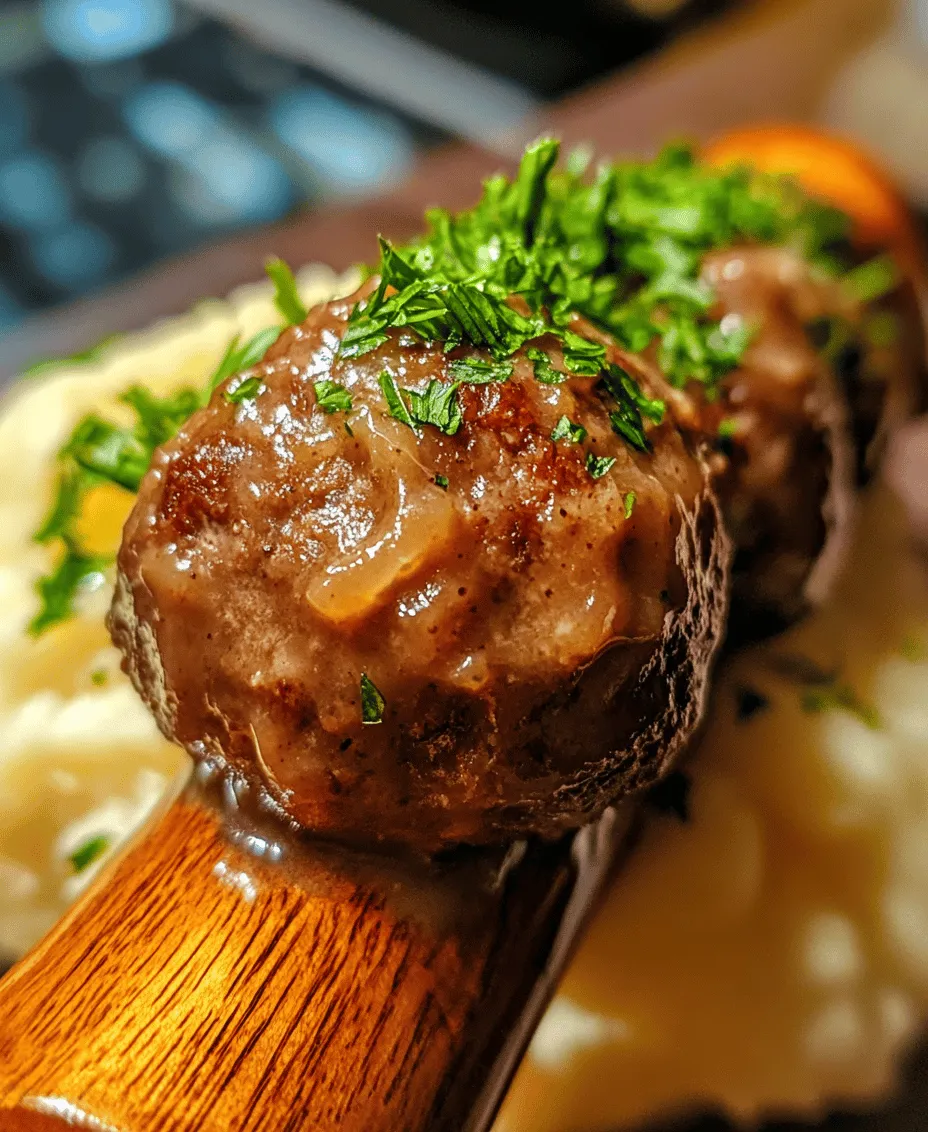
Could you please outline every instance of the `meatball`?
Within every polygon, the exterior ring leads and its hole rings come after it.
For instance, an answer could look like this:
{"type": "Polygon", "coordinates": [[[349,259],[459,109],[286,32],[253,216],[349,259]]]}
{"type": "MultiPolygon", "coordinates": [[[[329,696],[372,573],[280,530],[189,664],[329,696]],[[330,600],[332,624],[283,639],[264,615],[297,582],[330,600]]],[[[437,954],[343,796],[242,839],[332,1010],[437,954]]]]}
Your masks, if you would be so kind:
{"type": "MultiPolygon", "coordinates": [[[[460,381],[461,361],[492,362],[474,348],[444,349],[395,331],[374,351],[354,360],[338,356],[353,299],[316,307],[303,324],[286,331],[258,368],[227,383],[156,456],[125,529],[110,627],[130,675],[164,731],[198,758],[216,757],[254,779],[297,823],[351,844],[390,844],[429,854],[456,843],[499,843],[528,833],[551,837],[596,817],[608,804],[655,781],[684,747],[703,713],[711,662],[725,625],[730,551],[701,444],[685,436],[671,413],[649,426],[645,451],[616,436],[597,379],[563,376],[563,356],[553,335],[530,342],[513,357],[507,380],[460,381]],[[384,393],[392,383],[446,397],[444,428],[396,418],[384,393]],[[351,399],[326,399],[335,381],[351,399]],[[540,349],[549,359],[536,377],[540,349]]],[[[652,398],[670,395],[657,370],[611,345],[607,354],[652,398]]]]}
{"type": "Polygon", "coordinates": [[[734,639],[755,638],[782,629],[824,598],[843,559],[850,532],[855,488],[870,479],[891,432],[922,405],[923,329],[911,287],[903,286],[873,304],[857,301],[839,279],[825,275],[789,248],[741,246],[710,254],[703,262],[703,277],[716,292],[716,317],[748,324],[753,336],[739,366],[722,380],[719,398],[706,400],[695,386],[688,389],[686,417],[695,431],[712,437],[729,458],[718,484],[726,525],[735,545],[731,634],[734,639]]]}
{"type": "Polygon", "coordinates": [[[854,494],[854,463],[847,402],[831,364],[808,329],[818,320],[852,314],[837,283],[814,272],[803,258],[787,248],[737,247],[709,255],[703,263],[703,276],[716,292],[716,317],[746,324],[753,335],[739,365],[723,379],[718,398],[707,401],[691,386],[693,427],[711,437],[730,459],[718,483],[727,528],[734,543],[732,632],[735,637],[757,637],[782,628],[824,598],[842,561],[850,531],[854,494]]]}

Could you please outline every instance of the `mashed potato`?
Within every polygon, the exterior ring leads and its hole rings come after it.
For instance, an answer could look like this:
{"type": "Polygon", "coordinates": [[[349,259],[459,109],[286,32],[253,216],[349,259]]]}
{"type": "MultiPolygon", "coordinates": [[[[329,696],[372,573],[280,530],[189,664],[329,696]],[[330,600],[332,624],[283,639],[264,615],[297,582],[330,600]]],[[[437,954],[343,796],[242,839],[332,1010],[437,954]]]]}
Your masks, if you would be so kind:
{"type": "MultiPolygon", "coordinates": [[[[831,1102],[871,1100],[891,1086],[900,1055],[928,1012],[928,590],[897,503],[879,487],[865,500],[855,552],[841,586],[828,607],[786,636],[731,661],[718,681],[712,718],[692,765],[686,820],[671,812],[653,815],[637,852],[625,866],[541,1026],[500,1119],[497,1132],[590,1132],[632,1125],[658,1113],[715,1106],[745,1120],[774,1111],[815,1115],[831,1102]]],[[[275,321],[268,287],[257,286],[109,347],[100,360],[24,382],[9,396],[0,431],[0,952],[18,955],[51,925],[99,866],[76,872],[70,856],[93,839],[106,838],[112,852],[184,769],[184,758],[162,739],[123,676],[102,625],[109,585],[87,594],[79,617],[34,641],[24,631],[35,608],[33,581],[48,565],[47,552],[30,541],[52,493],[55,452],[81,416],[92,409],[115,413],[114,396],[135,381],[159,391],[204,383],[234,333],[248,335],[275,321]]],[[[115,490],[94,497],[86,534],[98,549],[114,549],[131,497],[115,490]]],[[[312,267],[299,278],[307,304],[350,288],[352,281],[312,267]]]]}

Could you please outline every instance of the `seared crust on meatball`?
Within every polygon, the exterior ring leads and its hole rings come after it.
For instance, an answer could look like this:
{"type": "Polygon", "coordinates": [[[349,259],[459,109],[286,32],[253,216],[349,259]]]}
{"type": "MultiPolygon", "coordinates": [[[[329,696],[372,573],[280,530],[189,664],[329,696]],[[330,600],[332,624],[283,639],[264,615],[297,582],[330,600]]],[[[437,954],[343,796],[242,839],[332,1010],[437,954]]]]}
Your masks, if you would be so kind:
{"type": "MultiPolygon", "coordinates": [[[[459,428],[411,427],[390,414],[380,381],[386,371],[403,387],[422,391],[431,379],[451,383],[455,359],[491,360],[470,347],[447,352],[395,331],[376,351],[345,361],[337,355],[352,299],[313,309],[304,325],[289,329],[250,376],[261,379],[256,395],[233,403],[227,395],[243,378],[233,378],[155,458],[125,530],[110,628],[132,678],[165,733],[199,757],[215,755],[257,780],[293,818],[314,831],[349,841],[403,845],[428,854],[454,843],[496,843],[530,832],[551,838],[598,815],[611,801],[654,782],[684,746],[701,718],[713,656],[725,624],[730,550],[701,446],[684,435],[672,413],[648,428],[649,449],[639,452],[614,433],[597,379],[574,377],[554,385],[537,380],[528,349],[544,348],[556,370],[565,369],[556,339],[544,336],[516,353],[508,380],[458,386],[459,428]],[[337,381],[351,396],[351,411],[324,411],[315,388],[322,381],[337,381]],[[551,440],[561,418],[586,431],[551,440]]],[[[608,354],[653,398],[670,393],[657,371],[611,345],[608,354]]]]}

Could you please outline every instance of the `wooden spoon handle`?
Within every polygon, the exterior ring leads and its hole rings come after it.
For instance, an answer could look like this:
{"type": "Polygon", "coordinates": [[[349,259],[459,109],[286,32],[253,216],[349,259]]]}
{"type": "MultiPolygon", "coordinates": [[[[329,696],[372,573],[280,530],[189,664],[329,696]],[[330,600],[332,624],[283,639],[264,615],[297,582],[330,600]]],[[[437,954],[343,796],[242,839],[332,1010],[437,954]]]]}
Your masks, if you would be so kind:
{"type": "Polygon", "coordinates": [[[0,983],[0,1129],[47,1129],[65,1124],[130,1132],[331,1129],[382,1132],[486,1130],[580,927],[628,829],[627,819],[615,813],[556,846],[522,845],[508,853],[471,852],[429,867],[337,851],[319,844],[290,853],[263,836],[237,828],[190,787],[44,941],[0,983]]]}

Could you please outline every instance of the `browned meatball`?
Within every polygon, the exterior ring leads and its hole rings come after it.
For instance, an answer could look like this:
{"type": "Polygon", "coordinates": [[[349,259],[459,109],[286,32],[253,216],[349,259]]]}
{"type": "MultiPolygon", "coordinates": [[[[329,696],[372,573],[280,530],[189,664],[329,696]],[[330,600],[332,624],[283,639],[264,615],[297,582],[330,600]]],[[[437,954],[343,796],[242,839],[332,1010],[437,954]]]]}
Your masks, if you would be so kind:
{"type": "Polygon", "coordinates": [[[713,437],[731,459],[718,484],[727,528],[734,542],[732,631],[736,637],[756,637],[781,628],[826,597],[847,545],[855,488],[874,469],[889,433],[917,409],[921,389],[921,323],[910,294],[902,288],[877,304],[861,303],[839,280],[816,271],[798,253],[786,248],[740,246],[708,255],[702,274],[717,296],[716,317],[744,321],[752,330],[752,340],[739,366],[723,379],[719,398],[708,403],[689,387],[691,426],[713,437]],[[890,316],[892,333],[883,341],[869,330],[875,319],[890,316]]]}
{"type": "Polygon", "coordinates": [[[854,463],[847,403],[830,362],[810,336],[808,328],[815,320],[852,313],[837,283],[814,273],[799,255],[782,247],[736,247],[707,256],[702,273],[717,295],[716,317],[747,324],[753,335],[739,366],[723,379],[718,398],[706,400],[695,385],[688,388],[691,427],[713,438],[730,459],[718,483],[726,525],[736,549],[733,571],[733,629],[737,636],[760,636],[784,626],[825,597],[848,539],[854,493],[854,463]]]}
{"type": "MultiPolygon", "coordinates": [[[[459,386],[460,426],[449,435],[427,424],[417,432],[389,414],[379,378],[385,369],[404,387],[422,390],[430,379],[450,382],[452,361],[482,356],[466,347],[450,352],[397,334],[360,359],[340,360],[336,354],[351,300],[317,307],[302,326],[288,330],[253,374],[263,383],[255,397],[231,404],[222,389],[156,457],[125,531],[110,627],[132,677],[165,732],[197,756],[218,756],[258,780],[293,818],[315,831],[357,842],[403,844],[428,853],[457,842],[488,843],[531,832],[550,837],[593,818],[614,799],[653,782],[686,744],[703,711],[711,660],[724,627],[729,551],[704,460],[669,415],[648,427],[649,451],[636,451],[612,431],[602,395],[592,377],[542,384],[525,349],[516,354],[508,381],[459,386]],[[313,384],[322,380],[341,382],[353,399],[350,413],[322,411],[313,384]],[[363,723],[362,678],[383,696],[382,723],[363,723]],[[562,416],[587,432],[579,442],[551,437],[562,416]]],[[[612,346],[609,353],[653,397],[667,393],[660,376],[612,346]]],[[[527,344],[546,349],[555,368],[564,369],[555,338],[527,344]]]]}

